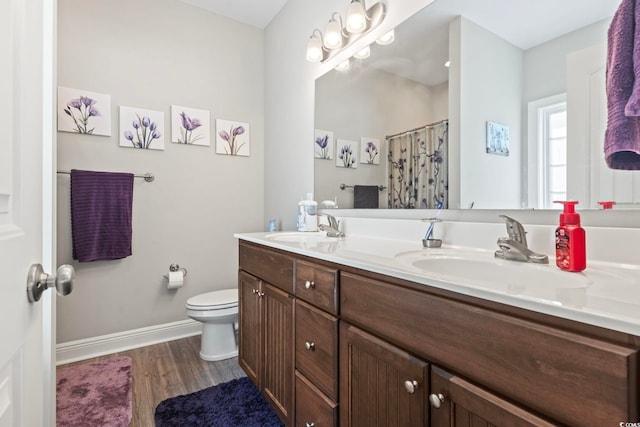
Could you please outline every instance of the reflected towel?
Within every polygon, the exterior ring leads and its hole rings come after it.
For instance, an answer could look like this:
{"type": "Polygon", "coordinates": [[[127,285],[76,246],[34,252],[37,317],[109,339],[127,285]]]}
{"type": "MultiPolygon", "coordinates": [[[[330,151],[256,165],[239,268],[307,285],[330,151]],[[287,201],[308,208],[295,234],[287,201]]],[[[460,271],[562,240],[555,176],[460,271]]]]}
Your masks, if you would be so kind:
{"type": "Polygon", "coordinates": [[[605,136],[604,150],[606,163],[612,169],[640,170],[640,0],[623,0],[615,14],[608,31],[608,44],[606,76],[606,85],[608,112],[608,121],[605,136]]]}
{"type": "Polygon", "coordinates": [[[81,262],[120,259],[131,255],[132,223],[133,174],[86,171],[82,170],[71,170],[71,215],[73,258],[81,262]]]}
{"type": "Polygon", "coordinates": [[[358,185],[354,185],[354,208],[378,208],[379,202],[378,203],[379,197],[379,186],[358,185]]]}

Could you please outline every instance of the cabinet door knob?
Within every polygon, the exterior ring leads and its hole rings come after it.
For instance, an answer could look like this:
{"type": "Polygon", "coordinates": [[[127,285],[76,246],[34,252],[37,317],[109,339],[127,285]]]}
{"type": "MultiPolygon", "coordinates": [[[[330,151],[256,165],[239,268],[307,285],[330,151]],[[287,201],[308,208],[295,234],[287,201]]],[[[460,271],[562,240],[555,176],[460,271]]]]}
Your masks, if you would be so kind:
{"type": "Polygon", "coordinates": [[[252,294],[254,294],[254,295],[258,293],[258,290],[256,289],[252,289],[252,294]]]}
{"type": "Polygon", "coordinates": [[[315,349],[315,343],[313,342],[306,341],[305,344],[305,349],[309,351],[314,351],[315,349]]]}
{"type": "Polygon", "coordinates": [[[264,292],[258,291],[257,293],[257,297],[260,298],[262,298],[265,294],[264,292]]]}
{"type": "Polygon", "coordinates": [[[429,401],[432,407],[436,408],[436,409],[441,407],[442,403],[444,403],[445,399],[445,397],[441,394],[434,394],[436,393],[429,395],[429,401]]]}
{"type": "Polygon", "coordinates": [[[315,288],[315,283],[316,282],[307,280],[305,283],[305,287],[306,289],[310,289],[315,288]]]}
{"type": "Polygon", "coordinates": [[[309,422],[305,423],[305,426],[308,427],[314,427],[315,425],[315,423],[313,422],[309,422]]]}
{"type": "Polygon", "coordinates": [[[419,384],[417,381],[413,380],[406,380],[404,383],[405,388],[408,393],[411,394],[415,393],[415,391],[419,388],[419,384]]]}

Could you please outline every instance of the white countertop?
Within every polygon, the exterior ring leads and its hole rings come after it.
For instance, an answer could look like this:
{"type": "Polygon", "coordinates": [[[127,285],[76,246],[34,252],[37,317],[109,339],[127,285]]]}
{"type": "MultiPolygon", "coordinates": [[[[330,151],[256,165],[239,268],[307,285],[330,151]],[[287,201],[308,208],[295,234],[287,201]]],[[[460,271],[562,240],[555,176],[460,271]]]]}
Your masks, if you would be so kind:
{"type": "Polygon", "coordinates": [[[640,336],[640,266],[603,262],[589,262],[586,270],[579,273],[564,272],[557,268],[552,257],[549,266],[496,259],[493,250],[458,247],[445,244],[439,249],[423,249],[420,239],[413,241],[349,234],[344,238],[328,238],[322,233],[307,233],[302,237],[297,233],[243,233],[233,234],[236,238],[291,252],[410,281],[467,295],[640,336]]]}

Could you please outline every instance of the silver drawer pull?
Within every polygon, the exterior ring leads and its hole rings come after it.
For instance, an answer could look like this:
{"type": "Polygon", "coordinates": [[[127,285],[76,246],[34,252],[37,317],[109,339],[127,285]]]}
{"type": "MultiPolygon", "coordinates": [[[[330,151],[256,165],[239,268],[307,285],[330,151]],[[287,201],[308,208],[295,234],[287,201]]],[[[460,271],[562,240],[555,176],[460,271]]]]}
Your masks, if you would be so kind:
{"type": "Polygon", "coordinates": [[[441,407],[442,403],[444,403],[445,399],[445,397],[441,394],[431,394],[429,397],[429,401],[432,407],[436,408],[437,409],[441,407]]]}
{"type": "Polygon", "coordinates": [[[315,283],[316,282],[307,280],[305,283],[305,287],[306,289],[310,289],[315,288],[315,283]]]}
{"type": "Polygon", "coordinates": [[[309,351],[314,351],[315,349],[315,343],[313,342],[306,341],[305,344],[305,349],[309,351]]]}
{"type": "Polygon", "coordinates": [[[408,380],[404,382],[405,390],[410,394],[416,393],[414,392],[419,388],[419,384],[417,381],[413,380],[408,380]]]}

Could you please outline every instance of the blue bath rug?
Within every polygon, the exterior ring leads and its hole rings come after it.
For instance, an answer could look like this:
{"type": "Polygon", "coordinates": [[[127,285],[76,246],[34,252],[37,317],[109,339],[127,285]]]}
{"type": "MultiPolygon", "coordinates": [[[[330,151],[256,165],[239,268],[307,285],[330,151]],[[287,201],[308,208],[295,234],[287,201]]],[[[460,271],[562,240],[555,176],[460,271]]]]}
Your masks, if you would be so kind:
{"type": "Polygon", "coordinates": [[[284,425],[252,382],[247,377],[243,377],[186,395],[179,396],[165,400],[156,407],[155,416],[156,427],[231,427],[235,426],[250,427],[279,427],[284,425]]]}

